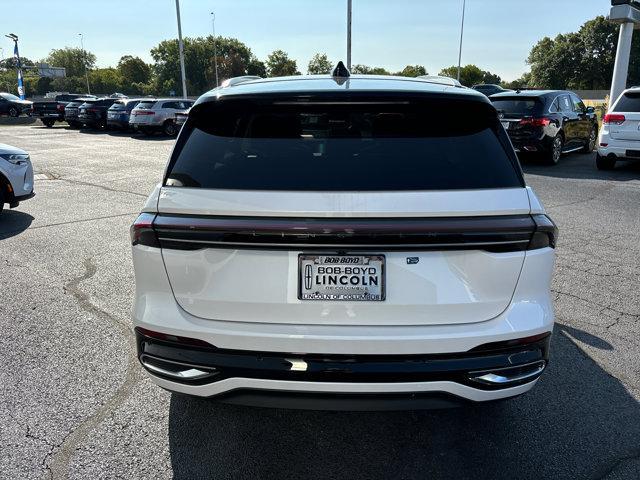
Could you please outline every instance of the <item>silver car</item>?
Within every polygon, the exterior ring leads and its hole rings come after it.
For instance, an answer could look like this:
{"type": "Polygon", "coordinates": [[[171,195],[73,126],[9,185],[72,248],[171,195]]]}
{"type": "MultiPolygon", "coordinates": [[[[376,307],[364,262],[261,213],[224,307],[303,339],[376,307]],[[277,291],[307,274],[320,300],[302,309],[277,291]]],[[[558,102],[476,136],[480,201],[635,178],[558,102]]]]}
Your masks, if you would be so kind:
{"type": "Polygon", "coordinates": [[[12,146],[0,143],[0,214],[6,202],[12,208],[17,207],[20,202],[28,199],[34,197],[34,176],[29,154],[25,151],[12,146]]]}
{"type": "Polygon", "coordinates": [[[163,99],[143,99],[131,112],[129,123],[132,128],[148,135],[159,131],[169,136],[176,136],[180,128],[176,124],[176,114],[185,112],[193,106],[194,101],[184,99],[167,98],[163,99]]]}

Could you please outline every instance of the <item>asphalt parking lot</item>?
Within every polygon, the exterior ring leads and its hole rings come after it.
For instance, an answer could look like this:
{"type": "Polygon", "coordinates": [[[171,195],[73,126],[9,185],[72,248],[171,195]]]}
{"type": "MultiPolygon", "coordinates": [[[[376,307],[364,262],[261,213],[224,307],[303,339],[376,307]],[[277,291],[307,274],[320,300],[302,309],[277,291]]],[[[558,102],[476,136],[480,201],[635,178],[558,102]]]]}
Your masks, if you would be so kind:
{"type": "Polygon", "coordinates": [[[528,183],[534,187],[561,230],[554,284],[557,318],[550,369],[530,394],[504,403],[441,411],[374,413],[287,411],[231,406],[170,394],[147,381],[135,359],[129,315],[134,291],[128,229],[163,170],[174,139],[71,130],[59,125],[52,129],[36,126],[0,126],[0,141],[30,151],[36,173],[36,197],[0,217],[0,478],[189,478],[377,478],[640,479],[640,164],[621,165],[613,172],[598,172],[592,155],[565,156],[558,167],[524,164],[528,183]]]}

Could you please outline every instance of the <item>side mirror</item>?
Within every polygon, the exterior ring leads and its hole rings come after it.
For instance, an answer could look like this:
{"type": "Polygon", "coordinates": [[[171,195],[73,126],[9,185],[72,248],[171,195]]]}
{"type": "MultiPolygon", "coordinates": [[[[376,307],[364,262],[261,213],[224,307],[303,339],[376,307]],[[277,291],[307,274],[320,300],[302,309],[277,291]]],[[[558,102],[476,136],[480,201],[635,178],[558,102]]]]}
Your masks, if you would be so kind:
{"type": "Polygon", "coordinates": [[[588,106],[586,109],[586,113],[588,114],[592,114],[595,113],[595,108],[592,106],[588,106]]]}

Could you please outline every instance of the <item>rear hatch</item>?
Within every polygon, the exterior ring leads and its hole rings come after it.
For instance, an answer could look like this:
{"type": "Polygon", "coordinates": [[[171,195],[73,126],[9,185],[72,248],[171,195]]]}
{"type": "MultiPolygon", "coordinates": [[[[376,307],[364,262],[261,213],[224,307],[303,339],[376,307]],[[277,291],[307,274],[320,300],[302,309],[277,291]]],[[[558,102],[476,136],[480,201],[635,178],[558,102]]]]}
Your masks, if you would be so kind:
{"type": "Polygon", "coordinates": [[[500,120],[504,128],[508,133],[514,143],[518,143],[525,140],[539,135],[543,126],[542,121],[544,104],[538,97],[534,96],[527,97],[519,95],[515,96],[507,96],[491,97],[491,100],[499,115],[500,120]]]}
{"type": "Polygon", "coordinates": [[[56,101],[52,100],[53,101],[40,101],[34,102],[32,107],[33,115],[38,117],[59,116],[64,113],[64,104],[60,104],[56,101]]]}
{"type": "Polygon", "coordinates": [[[141,125],[153,123],[155,112],[153,109],[157,102],[154,100],[150,101],[146,101],[142,100],[131,112],[130,117],[130,123],[135,124],[141,125]]]}
{"type": "Polygon", "coordinates": [[[528,197],[516,159],[492,107],[480,97],[415,97],[352,92],[335,97],[328,94],[290,98],[226,99],[194,106],[178,139],[159,198],[155,225],[168,275],[177,302],[186,311],[200,318],[244,322],[352,325],[416,325],[484,322],[500,314],[509,305],[524,259],[532,222],[528,197]]]}
{"type": "Polygon", "coordinates": [[[612,110],[618,116],[613,118],[617,121],[609,123],[609,130],[611,138],[616,140],[633,141],[640,141],[640,92],[631,91],[623,94],[617,101],[612,110]]]}

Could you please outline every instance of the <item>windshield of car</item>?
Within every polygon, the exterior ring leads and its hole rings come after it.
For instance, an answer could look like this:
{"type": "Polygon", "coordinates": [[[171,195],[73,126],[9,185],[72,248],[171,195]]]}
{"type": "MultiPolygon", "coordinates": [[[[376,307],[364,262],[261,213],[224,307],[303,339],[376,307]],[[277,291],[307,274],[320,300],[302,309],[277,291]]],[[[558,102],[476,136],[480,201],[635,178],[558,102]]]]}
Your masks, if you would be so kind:
{"type": "Polygon", "coordinates": [[[532,97],[500,97],[496,98],[490,98],[494,106],[498,111],[506,114],[524,116],[533,116],[541,113],[543,104],[538,98],[532,97]]]}
{"type": "Polygon", "coordinates": [[[522,186],[521,177],[509,157],[504,143],[500,141],[495,112],[486,103],[449,101],[418,104],[363,104],[265,105],[236,108],[219,106],[210,111],[205,107],[197,109],[181,134],[168,169],[165,185],[222,189],[357,191],[503,188],[522,186]]]}
{"type": "Polygon", "coordinates": [[[615,105],[613,109],[614,112],[640,112],[640,92],[627,92],[621,96],[615,105]]]}
{"type": "Polygon", "coordinates": [[[19,101],[20,99],[20,98],[12,94],[8,93],[0,93],[0,96],[7,100],[12,101],[19,101]]]}

